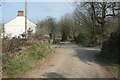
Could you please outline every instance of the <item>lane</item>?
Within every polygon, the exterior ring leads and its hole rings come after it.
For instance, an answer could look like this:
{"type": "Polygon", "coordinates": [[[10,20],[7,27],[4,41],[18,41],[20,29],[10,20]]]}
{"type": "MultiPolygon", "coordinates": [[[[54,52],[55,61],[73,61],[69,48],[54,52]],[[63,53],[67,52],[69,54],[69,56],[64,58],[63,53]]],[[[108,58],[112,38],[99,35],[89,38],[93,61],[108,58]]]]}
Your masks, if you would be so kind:
{"type": "Polygon", "coordinates": [[[56,45],[52,46],[55,48],[55,54],[49,61],[42,65],[37,67],[24,75],[23,77],[32,78],[113,78],[112,74],[105,69],[104,66],[100,65],[96,60],[94,56],[98,51],[99,53],[99,49],[95,48],[87,48],[79,47],[76,45],[72,44],[68,43],[70,44],[56,45]]]}

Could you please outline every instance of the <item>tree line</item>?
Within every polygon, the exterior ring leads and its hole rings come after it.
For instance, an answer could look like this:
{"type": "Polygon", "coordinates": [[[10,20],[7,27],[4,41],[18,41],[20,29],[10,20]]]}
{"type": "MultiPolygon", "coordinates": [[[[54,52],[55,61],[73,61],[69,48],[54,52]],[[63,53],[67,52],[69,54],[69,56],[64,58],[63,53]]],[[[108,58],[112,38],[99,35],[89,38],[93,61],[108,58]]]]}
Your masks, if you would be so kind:
{"type": "Polygon", "coordinates": [[[86,46],[92,46],[101,45],[110,35],[110,33],[118,29],[118,11],[120,10],[119,3],[120,2],[75,2],[71,4],[75,9],[73,13],[68,13],[62,16],[60,20],[58,21],[55,20],[55,18],[49,17],[46,18],[46,19],[39,22],[38,23],[37,30],[36,34],[42,35],[43,34],[51,34],[54,40],[55,40],[56,37],[60,37],[61,39],[61,41],[67,41],[67,40],[71,41],[75,41],[76,43],[80,43],[86,46]]]}

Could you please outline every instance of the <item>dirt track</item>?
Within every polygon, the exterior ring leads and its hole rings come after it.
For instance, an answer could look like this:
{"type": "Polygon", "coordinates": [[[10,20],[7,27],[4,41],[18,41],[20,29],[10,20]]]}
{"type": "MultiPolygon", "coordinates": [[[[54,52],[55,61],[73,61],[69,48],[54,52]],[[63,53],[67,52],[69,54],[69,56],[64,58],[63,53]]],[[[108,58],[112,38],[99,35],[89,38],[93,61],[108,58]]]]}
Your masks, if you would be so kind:
{"type": "Polygon", "coordinates": [[[39,66],[38,66],[34,69],[33,69],[30,71],[26,73],[21,77],[25,78],[113,78],[112,74],[102,65],[100,65],[97,61],[96,63],[95,57],[94,55],[100,51],[99,49],[95,48],[88,48],[78,47],[77,45],[71,44],[67,44],[63,45],[56,45],[52,46],[55,47],[55,53],[50,58],[49,60],[48,58],[48,61],[39,66]]]}

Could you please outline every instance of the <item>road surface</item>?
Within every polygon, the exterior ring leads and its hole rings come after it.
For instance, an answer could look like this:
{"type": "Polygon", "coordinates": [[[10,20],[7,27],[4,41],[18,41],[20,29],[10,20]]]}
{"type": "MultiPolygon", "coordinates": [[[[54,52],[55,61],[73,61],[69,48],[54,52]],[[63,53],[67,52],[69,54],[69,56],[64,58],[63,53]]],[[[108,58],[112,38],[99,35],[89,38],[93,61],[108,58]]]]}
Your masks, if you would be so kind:
{"type": "Polygon", "coordinates": [[[55,48],[55,53],[53,54],[52,55],[48,60],[39,65],[35,68],[30,71],[26,72],[22,77],[23,78],[113,78],[113,75],[102,65],[97,62],[95,58],[95,54],[97,54],[100,50],[101,49],[93,48],[88,48],[80,47],[74,44],[68,43],[69,44],[60,45],[56,45],[52,46],[55,48]]]}

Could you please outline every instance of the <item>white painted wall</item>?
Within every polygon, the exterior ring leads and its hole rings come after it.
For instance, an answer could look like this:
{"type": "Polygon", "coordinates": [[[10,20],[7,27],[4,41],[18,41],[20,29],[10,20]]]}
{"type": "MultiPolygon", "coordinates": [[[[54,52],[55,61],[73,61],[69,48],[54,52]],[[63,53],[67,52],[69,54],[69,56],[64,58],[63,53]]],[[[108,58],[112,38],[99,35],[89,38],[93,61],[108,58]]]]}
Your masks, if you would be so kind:
{"type": "MultiPolygon", "coordinates": [[[[19,36],[21,34],[25,32],[25,17],[23,16],[18,16],[12,20],[4,25],[5,33],[5,35],[11,34],[11,37],[19,36]]],[[[29,28],[33,29],[33,33],[35,33],[35,29],[36,25],[34,23],[27,19],[27,31],[29,28]]]]}

